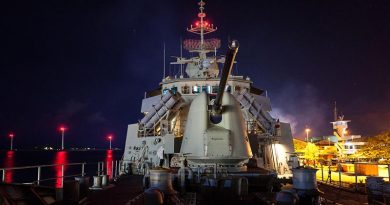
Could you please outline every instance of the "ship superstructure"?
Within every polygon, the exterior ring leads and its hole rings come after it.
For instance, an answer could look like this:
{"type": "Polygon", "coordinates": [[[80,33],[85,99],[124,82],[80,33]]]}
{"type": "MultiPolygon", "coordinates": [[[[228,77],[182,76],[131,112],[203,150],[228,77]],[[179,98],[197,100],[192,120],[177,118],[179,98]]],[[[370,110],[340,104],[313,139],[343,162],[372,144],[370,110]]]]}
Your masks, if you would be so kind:
{"type": "MultiPolygon", "coordinates": [[[[276,170],[281,173],[289,170],[287,162],[289,152],[293,153],[293,146],[290,125],[279,121],[270,115],[271,107],[270,100],[264,90],[254,87],[253,83],[249,77],[231,75],[229,70],[235,61],[228,56],[218,56],[217,51],[221,46],[221,39],[213,38],[209,39],[205,38],[206,34],[214,32],[218,29],[206,20],[205,3],[200,0],[199,7],[198,20],[186,30],[189,32],[198,35],[200,39],[187,39],[183,41],[183,48],[195,57],[188,58],[178,57],[176,61],[171,63],[185,68],[185,73],[181,72],[180,77],[164,76],[159,89],[152,92],[147,92],[142,102],[141,112],[145,115],[139,122],[128,126],[124,156],[124,160],[132,171],[143,172],[148,168],[158,165],[160,160],[157,156],[157,151],[160,147],[164,148],[165,167],[179,167],[185,160],[193,171],[204,170],[211,166],[230,172],[246,171],[249,160],[256,163],[258,167],[276,170]],[[221,74],[221,64],[225,64],[221,74]],[[215,108],[218,102],[220,109],[215,108]]],[[[231,42],[229,46],[237,52],[239,46],[231,42]]]]}

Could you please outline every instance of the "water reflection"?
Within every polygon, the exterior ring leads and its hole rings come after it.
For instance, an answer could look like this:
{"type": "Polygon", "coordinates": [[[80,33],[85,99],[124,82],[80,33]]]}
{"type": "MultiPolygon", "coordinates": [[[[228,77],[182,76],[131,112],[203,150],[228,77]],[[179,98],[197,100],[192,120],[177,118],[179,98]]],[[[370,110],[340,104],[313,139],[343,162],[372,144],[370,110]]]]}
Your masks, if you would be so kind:
{"type": "MultiPolygon", "coordinates": [[[[63,176],[65,172],[66,166],[64,166],[58,165],[60,166],[55,166],[56,180],[55,187],[58,188],[62,188],[63,184],[63,176]]],[[[54,163],[57,164],[66,164],[68,163],[67,158],[67,152],[65,151],[58,151],[60,152],[56,152],[55,157],[54,163]]]]}
{"type": "Polygon", "coordinates": [[[107,174],[110,180],[111,178],[112,180],[113,174],[113,150],[107,150],[106,153],[106,166],[107,174]]]}
{"type": "MultiPolygon", "coordinates": [[[[14,167],[14,157],[15,151],[7,151],[6,153],[6,157],[4,161],[4,167],[7,168],[14,167]]],[[[13,171],[15,170],[6,170],[5,173],[5,182],[8,183],[12,183],[13,179],[13,171]]]]}

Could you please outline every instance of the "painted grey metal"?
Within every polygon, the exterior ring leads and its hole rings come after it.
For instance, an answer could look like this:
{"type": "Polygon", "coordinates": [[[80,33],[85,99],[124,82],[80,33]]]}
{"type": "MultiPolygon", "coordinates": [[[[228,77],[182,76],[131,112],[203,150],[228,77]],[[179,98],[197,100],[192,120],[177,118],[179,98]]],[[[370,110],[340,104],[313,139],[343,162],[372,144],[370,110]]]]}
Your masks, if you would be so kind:
{"type": "Polygon", "coordinates": [[[293,169],[293,176],[292,180],[293,182],[293,186],[295,189],[304,190],[313,190],[317,189],[316,173],[318,170],[319,169],[305,168],[296,168],[298,169],[293,169]]]}
{"type": "Polygon", "coordinates": [[[101,188],[102,186],[102,176],[93,176],[93,184],[92,188],[101,188]]]}
{"type": "Polygon", "coordinates": [[[176,194],[176,192],[173,188],[172,183],[172,178],[171,171],[168,169],[161,168],[157,168],[155,169],[151,169],[149,172],[149,179],[150,187],[152,187],[156,188],[160,190],[166,194],[176,194]]]}
{"type": "Polygon", "coordinates": [[[193,172],[190,168],[186,167],[181,167],[178,171],[178,178],[181,189],[184,191],[186,183],[185,185],[186,180],[192,180],[193,178],[193,172]]]}
{"type": "Polygon", "coordinates": [[[218,92],[215,100],[212,107],[212,111],[211,114],[214,115],[220,115],[221,113],[223,94],[224,96],[226,84],[231,72],[236,55],[238,51],[239,46],[237,41],[233,40],[234,41],[230,42],[228,52],[227,50],[226,58],[223,69],[222,68],[222,73],[218,89],[218,92]]]}
{"type": "Polygon", "coordinates": [[[191,168],[199,165],[208,164],[213,164],[217,163],[221,165],[227,165],[231,171],[245,171],[246,167],[244,165],[252,155],[252,154],[241,109],[238,103],[230,93],[226,93],[223,97],[222,104],[227,107],[222,113],[222,121],[215,125],[210,123],[208,110],[209,98],[206,93],[200,93],[192,102],[188,114],[184,136],[180,153],[189,153],[186,157],[191,168]]]}
{"type": "Polygon", "coordinates": [[[101,174],[102,180],[102,185],[103,187],[108,185],[108,175],[104,174],[102,176],[101,174]]]}

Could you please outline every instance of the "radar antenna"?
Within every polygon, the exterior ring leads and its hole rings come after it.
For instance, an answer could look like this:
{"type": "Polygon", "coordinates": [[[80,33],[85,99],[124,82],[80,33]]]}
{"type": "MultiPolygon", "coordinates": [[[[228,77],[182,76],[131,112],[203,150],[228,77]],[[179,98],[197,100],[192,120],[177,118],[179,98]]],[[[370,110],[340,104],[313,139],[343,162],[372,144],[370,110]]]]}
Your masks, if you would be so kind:
{"type": "MultiPolygon", "coordinates": [[[[213,50],[218,47],[219,48],[220,47],[220,42],[205,42],[204,35],[207,34],[217,31],[217,27],[214,27],[214,25],[205,20],[206,14],[204,11],[205,2],[202,1],[204,0],[202,0],[198,3],[200,12],[198,14],[199,20],[194,23],[196,24],[192,25],[191,23],[190,28],[187,28],[187,31],[200,35],[200,45],[189,45],[185,46],[187,50],[201,50],[201,51],[205,49],[208,50],[213,50]],[[211,45],[206,45],[208,44],[213,44],[211,45]],[[219,44],[219,45],[213,45],[215,44],[219,44]],[[197,47],[197,49],[194,48],[197,47]]],[[[190,43],[189,41],[187,44],[190,43]]],[[[215,39],[212,40],[215,41],[215,39]]]]}

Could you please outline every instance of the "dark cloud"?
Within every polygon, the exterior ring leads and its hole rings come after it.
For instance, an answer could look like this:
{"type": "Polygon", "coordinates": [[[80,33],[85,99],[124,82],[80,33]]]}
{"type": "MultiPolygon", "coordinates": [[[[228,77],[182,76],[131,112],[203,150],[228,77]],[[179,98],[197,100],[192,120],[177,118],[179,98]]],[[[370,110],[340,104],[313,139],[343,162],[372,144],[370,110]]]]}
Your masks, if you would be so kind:
{"type": "Polygon", "coordinates": [[[107,120],[103,115],[101,112],[98,112],[94,113],[87,117],[87,121],[92,124],[95,124],[107,122],[107,120]]]}
{"type": "Polygon", "coordinates": [[[289,82],[282,85],[279,91],[271,95],[271,100],[273,103],[273,115],[283,121],[291,123],[294,137],[298,137],[303,139],[306,135],[304,131],[307,125],[312,130],[309,136],[315,136],[328,135],[332,134],[332,128],[330,123],[329,115],[332,113],[331,102],[325,103],[320,97],[319,90],[311,85],[305,84],[300,84],[289,82]]]}
{"type": "Polygon", "coordinates": [[[63,108],[62,108],[57,112],[53,118],[57,121],[59,122],[62,121],[67,121],[87,108],[87,103],[79,102],[74,100],[70,100],[65,104],[63,108]]]}

